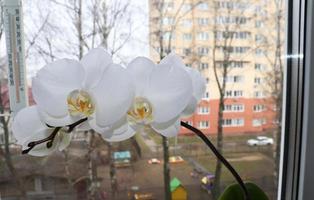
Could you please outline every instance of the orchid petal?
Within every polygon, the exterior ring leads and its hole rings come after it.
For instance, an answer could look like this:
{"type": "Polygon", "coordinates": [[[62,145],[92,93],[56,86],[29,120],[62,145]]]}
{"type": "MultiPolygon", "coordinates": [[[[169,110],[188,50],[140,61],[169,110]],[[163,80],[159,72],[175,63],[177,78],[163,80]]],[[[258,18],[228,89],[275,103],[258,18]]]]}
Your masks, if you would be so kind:
{"type": "Polygon", "coordinates": [[[183,117],[189,117],[194,114],[197,107],[197,103],[198,103],[195,97],[194,96],[192,97],[191,98],[188,104],[184,110],[183,111],[181,115],[183,117]]]}
{"type": "Polygon", "coordinates": [[[166,137],[172,137],[176,136],[179,132],[180,128],[180,121],[179,119],[175,121],[175,123],[167,127],[164,126],[164,124],[161,124],[155,123],[151,125],[152,129],[153,129],[157,132],[166,137]]]}
{"type": "Polygon", "coordinates": [[[40,132],[47,129],[48,127],[43,123],[39,117],[37,107],[35,106],[31,106],[25,108],[18,112],[16,116],[14,118],[12,128],[13,134],[15,138],[18,142],[18,144],[22,144],[27,140],[32,137],[35,133],[40,132]]]}
{"type": "Polygon", "coordinates": [[[60,129],[58,136],[60,140],[60,142],[58,146],[58,150],[61,151],[62,151],[67,148],[70,144],[72,139],[72,133],[61,132],[63,131],[61,130],[60,129]]]}
{"type": "Polygon", "coordinates": [[[186,67],[186,69],[190,76],[192,81],[193,89],[193,95],[196,99],[198,103],[201,99],[206,89],[206,81],[199,71],[198,71],[195,69],[186,67]]]}
{"type": "Polygon", "coordinates": [[[150,80],[149,89],[147,92],[147,97],[150,101],[153,107],[153,117],[155,122],[159,123],[166,122],[181,114],[189,102],[192,95],[192,82],[188,74],[183,67],[164,65],[162,64],[155,67],[151,76],[150,80]]]}
{"type": "MultiPolygon", "coordinates": [[[[47,148],[47,142],[36,145],[32,150],[28,152],[29,155],[36,156],[46,156],[50,154],[51,154],[57,150],[60,143],[60,139],[57,137],[56,137],[50,148],[47,148]]],[[[23,144],[23,150],[26,149],[28,149],[27,144],[30,142],[39,140],[43,139],[47,137],[51,134],[51,130],[53,129],[48,129],[38,132],[34,135],[33,135],[31,139],[27,141],[23,144]]]]}
{"type": "Polygon", "coordinates": [[[172,66],[176,66],[185,67],[185,65],[181,57],[174,53],[171,53],[169,54],[160,61],[160,64],[163,64],[172,66]]]}
{"type": "Polygon", "coordinates": [[[84,85],[84,88],[89,89],[95,87],[101,79],[104,72],[109,66],[112,62],[111,56],[102,48],[97,48],[90,50],[80,61],[85,70],[86,74],[83,85],[84,85]]]}
{"type": "Polygon", "coordinates": [[[110,137],[114,134],[119,134],[126,131],[128,128],[128,123],[126,115],[123,116],[123,117],[111,126],[110,127],[110,128],[102,132],[99,133],[105,138],[108,137],[110,137]]]}
{"type": "Polygon", "coordinates": [[[135,91],[136,96],[143,96],[144,92],[147,88],[149,81],[149,79],[155,66],[155,62],[154,64],[150,59],[143,57],[138,57],[134,59],[127,67],[128,72],[134,77],[135,91]]]}
{"type": "Polygon", "coordinates": [[[40,110],[45,112],[54,118],[62,118],[67,116],[68,114],[67,97],[70,92],[76,89],[80,89],[84,78],[84,69],[78,61],[67,59],[62,59],[49,64],[44,67],[38,72],[36,77],[33,79],[32,88],[34,99],[38,106],[40,110]]]}
{"type": "Polygon", "coordinates": [[[134,94],[134,87],[133,80],[130,76],[126,69],[119,65],[113,64],[108,67],[108,68],[104,73],[98,85],[94,88],[90,90],[90,93],[93,98],[95,102],[95,114],[96,124],[103,127],[108,126],[113,124],[120,119],[125,115],[131,104],[133,100],[134,94]]]}
{"type": "Polygon", "coordinates": [[[119,131],[115,132],[114,130],[114,134],[110,137],[109,138],[107,137],[103,137],[103,139],[109,142],[118,142],[129,139],[130,138],[134,136],[136,132],[134,129],[129,126],[128,126],[127,130],[123,131],[125,132],[119,133],[119,131]]]}

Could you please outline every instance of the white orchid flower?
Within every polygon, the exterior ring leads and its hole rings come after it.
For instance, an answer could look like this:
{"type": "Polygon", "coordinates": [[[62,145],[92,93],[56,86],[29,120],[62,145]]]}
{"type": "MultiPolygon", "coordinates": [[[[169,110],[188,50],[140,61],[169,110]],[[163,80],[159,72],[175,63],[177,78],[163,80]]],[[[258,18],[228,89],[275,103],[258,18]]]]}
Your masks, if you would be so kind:
{"type": "Polygon", "coordinates": [[[38,72],[36,77],[33,79],[32,88],[34,99],[37,104],[40,115],[46,124],[56,127],[68,125],[86,117],[88,119],[80,126],[88,129],[90,127],[96,130],[109,130],[113,127],[117,127],[121,120],[125,119],[125,114],[131,105],[134,95],[134,86],[133,81],[126,69],[119,65],[113,64],[110,56],[106,51],[101,48],[93,49],[79,61],[68,59],[62,59],[49,64],[44,67],[38,72]]]}
{"type": "MultiPolygon", "coordinates": [[[[16,138],[18,144],[22,145],[22,149],[25,150],[29,149],[28,145],[32,142],[37,141],[44,140],[50,136],[54,129],[48,127],[40,118],[37,108],[37,106],[31,106],[23,109],[15,116],[12,127],[14,137],[16,138]]],[[[37,145],[30,149],[27,153],[34,156],[45,156],[50,154],[58,150],[61,151],[65,149],[70,143],[72,135],[72,133],[68,133],[63,129],[60,128],[53,137],[52,141],[48,140],[37,145]]]]}
{"type": "Polygon", "coordinates": [[[113,133],[111,138],[103,138],[109,140],[119,141],[120,137],[126,138],[133,134],[137,130],[141,130],[145,127],[149,126],[157,132],[167,137],[175,136],[178,132],[180,128],[180,116],[182,112],[188,104],[192,96],[192,82],[190,76],[184,68],[175,64],[161,63],[157,65],[147,58],[142,57],[138,57],[131,62],[127,67],[127,69],[134,78],[135,88],[135,97],[132,105],[127,114],[127,119],[124,120],[120,127],[125,126],[115,133],[113,133]]]}
{"type": "Polygon", "coordinates": [[[188,104],[182,113],[182,117],[188,117],[194,114],[195,111],[197,107],[198,103],[200,103],[202,97],[205,92],[206,88],[206,81],[205,79],[198,70],[194,69],[195,68],[186,67],[183,61],[180,57],[173,53],[171,53],[160,62],[163,64],[180,66],[184,68],[188,73],[192,81],[193,91],[191,98],[188,104]]]}

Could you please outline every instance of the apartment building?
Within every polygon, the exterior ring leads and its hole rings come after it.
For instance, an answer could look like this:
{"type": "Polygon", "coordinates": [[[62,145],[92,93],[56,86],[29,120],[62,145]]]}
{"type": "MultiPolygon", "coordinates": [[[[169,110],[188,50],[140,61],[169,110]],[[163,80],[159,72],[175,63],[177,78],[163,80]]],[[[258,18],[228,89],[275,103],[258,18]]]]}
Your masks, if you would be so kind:
{"type": "MultiPolygon", "coordinates": [[[[184,120],[208,134],[217,133],[219,101],[221,94],[220,88],[225,84],[224,94],[223,123],[224,133],[242,133],[263,132],[276,127],[278,121],[276,117],[278,111],[273,97],[275,80],[274,70],[276,54],[275,40],[276,36],[276,23],[273,18],[276,12],[275,5],[266,0],[207,0],[203,1],[191,0],[149,0],[150,42],[150,55],[157,63],[160,59],[162,53],[164,55],[170,52],[175,52],[183,58],[187,67],[197,68],[206,79],[206,92],[194,115],[184,120]]],[[[180,133],[185,134],[189,133],[187,129],[182,128],[180,133]]]]}

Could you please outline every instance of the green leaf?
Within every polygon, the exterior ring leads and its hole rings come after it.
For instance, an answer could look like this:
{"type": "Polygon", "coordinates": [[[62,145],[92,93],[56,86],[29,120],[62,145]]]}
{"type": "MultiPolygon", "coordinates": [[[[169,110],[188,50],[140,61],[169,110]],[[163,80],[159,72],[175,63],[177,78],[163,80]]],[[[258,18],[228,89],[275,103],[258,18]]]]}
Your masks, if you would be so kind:
{"type": "MultiPolygon", "coordinates": [[[[221,195],[218,200],[245,200],[244,195],[244,193],[239,184],[233,184],[229,186],[225,189],[225,190],[221,195]]],[[[253,183],[247,182],[249,183],[245,183],[245,185],[248,191],[250,198],[250,200],[269,200],[269,199],[262,189],[261,189],[256,185],[253,183]]]]}

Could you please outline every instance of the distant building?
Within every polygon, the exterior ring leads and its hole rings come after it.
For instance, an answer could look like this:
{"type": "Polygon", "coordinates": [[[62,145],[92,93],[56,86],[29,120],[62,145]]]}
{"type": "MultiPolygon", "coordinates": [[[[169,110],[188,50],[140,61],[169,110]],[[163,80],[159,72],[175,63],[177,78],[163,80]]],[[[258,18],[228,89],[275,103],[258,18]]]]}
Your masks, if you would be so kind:
{"type": "MultiPolygon", "coordinates": [[[[225,65],[223,51],[229,51],[228,66],[229,71],[225,81],[226,82],[224,115],[223,124],[224,133],[243,133],[262,132],[273,128],[277,125],[276,116],[277,109],[272,97],[274,82],[270,76],[275,70],[272,61],[275,57],[274,41],[275,27],[273,20],[275,13],[275,6],[269,1],[238,1],[231,1],[219,0],[215,1],[179,0],[149,0],[150,57],[158,62],[160,58],[160,38],[163,42],[163,49],[166,53],[175,52],[183,58],[186,66],[198,69],[206,79],[206,91],[201,102],[193,116],[184,120],[190,124],[200,129],[207,134],[217,134],[219,94],[217,83],[217,79],[222,83],[223,76],[214,77],[214,64],[218,69],[225,65]],[[222,43],[232,35],[232,41],[227,45],[222,43]],[[216,51],[213,56],[214,43],[216,51]]],[[[187,134],[191,131],[181,127],[181,134],[187,134]]]]}

